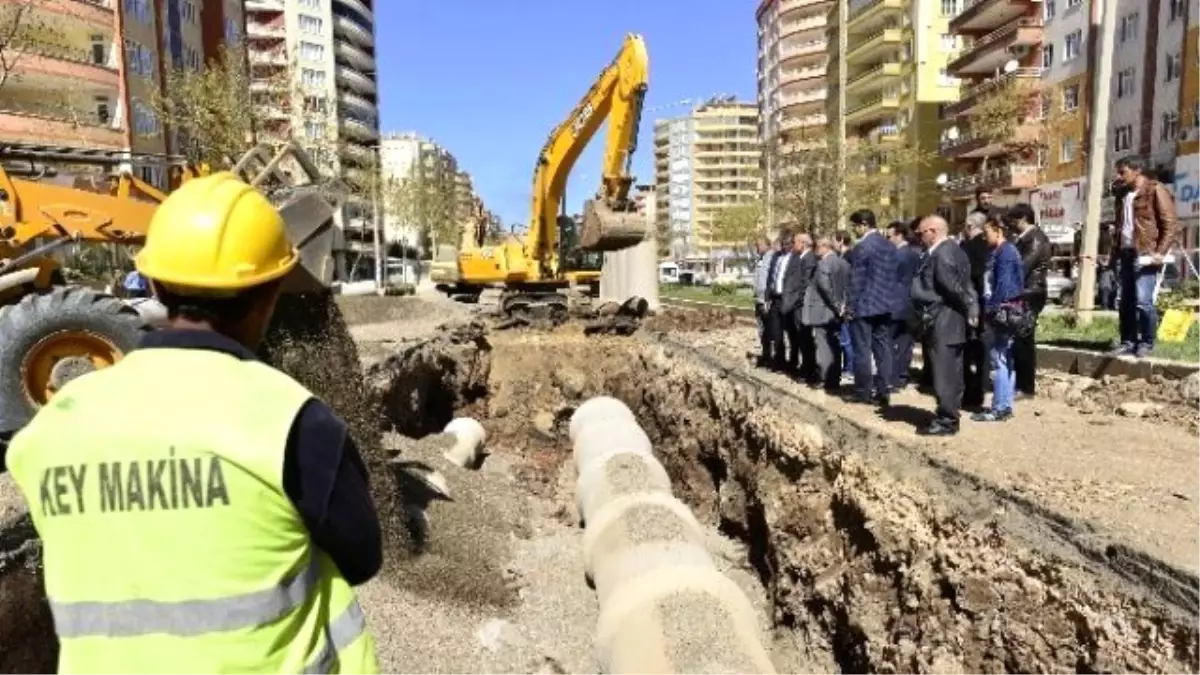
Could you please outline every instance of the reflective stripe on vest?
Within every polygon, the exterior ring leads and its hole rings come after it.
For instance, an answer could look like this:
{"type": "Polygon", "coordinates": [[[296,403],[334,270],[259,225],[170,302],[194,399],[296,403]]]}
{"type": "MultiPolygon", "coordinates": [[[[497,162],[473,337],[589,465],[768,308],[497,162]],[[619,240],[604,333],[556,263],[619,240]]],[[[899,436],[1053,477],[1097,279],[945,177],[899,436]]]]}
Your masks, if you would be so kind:
{"type": "Polygon", "coordinates": [[[321,675],[338,671],[338,653],[348,647],[366,632],[366,621],[357,599],[352,604],[326,627],[325,646],[319,656],[301,672],[308,674],[321,675]]]}

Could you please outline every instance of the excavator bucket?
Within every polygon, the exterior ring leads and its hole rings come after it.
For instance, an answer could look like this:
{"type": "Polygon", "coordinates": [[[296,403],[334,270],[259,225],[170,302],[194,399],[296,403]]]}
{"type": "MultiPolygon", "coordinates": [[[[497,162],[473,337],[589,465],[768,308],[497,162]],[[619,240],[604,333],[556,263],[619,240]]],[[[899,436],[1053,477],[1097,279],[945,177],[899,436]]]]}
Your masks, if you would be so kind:
{"type": "Polygon", "coordinates": [[[641,242],[648,234],[648,224],[644,215],[633,210],[615,210],[602,200],[587,200],[584,205],[583,221],[579,241],[579,248],[586,251],[614,251],[632,247],[641,242]]]}
{"type": "Polygon", "coordinates": [[[335,216],[346,197],[347,188],[341,181],[325,177],[302,148],[293,142],[277,148],[268,144],[261,144],[247,152],[234,167],[234,172],[264,193],[280,211],[292,242],[300,249],[301,262],[284,281],[283,292],[292,294],[307,293],[328,289],[333,281],[334,259],[335,216]]]}

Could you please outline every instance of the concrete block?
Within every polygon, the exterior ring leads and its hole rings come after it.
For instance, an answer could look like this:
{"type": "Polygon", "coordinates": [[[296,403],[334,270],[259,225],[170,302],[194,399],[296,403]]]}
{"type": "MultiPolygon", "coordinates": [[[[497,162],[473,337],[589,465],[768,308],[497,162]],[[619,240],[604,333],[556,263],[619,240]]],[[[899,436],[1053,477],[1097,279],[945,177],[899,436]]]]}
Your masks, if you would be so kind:
{"type": "Polygon", "coordinates": [[[682,502],[669,494],[657,492],[631,494],[614,499],[594,513],[586,515],[587,523],[582,542],[586,575],[593,580],[595,571],[613,556],[643,543],[655,541],[671,541],[692,543],[704,546],[704,530],[688,507],[682,502]]]}
{"type": "Polygon", "coordinates": [[[617,445],[590,457],[587,464],[580,466],[577,483],[577,506],[585,523],[589,516],[616,498],[632,494],[655,492],[671,494],[671,481],[664,467],[648,452],[641,449],[627,450],[617,445]]]}
{"type": "Polygon", "coordinates": [[[631,410],[621,401],[615,398],[606,396],[592,397],[579,406],[572,415],[568,427],[569,437],[573,443],[579,431],[585,426],[595,423],[601,423],[605,420],[627,420],[636,424],[636,419],[631,410]]]}
{"type": "Polygon", "coordinates": [[[702,567],[661,567],[615,588],[602,606],[594,642],[602,673],[775,673],[774,668],[763,644],[755,609],[735,583],[714,569],[702,567]]]}
{"type": "Polygon", "coordinates": [[[592,581],[600,607],[605,607],[614,591],[634,580],[663,568],[690,568],[699,567],[716,570],[714,559],[704,544],[689,536],[687,540],[654,540],[626,547],[614,547],[595,560],[592,581]]]}
{"type": "Polygon", "coordinates": [[[445,426],[443,432],[455,436],[455,444],[442,455],[449,461],[459,467],[476,468],[482,458],[484,445],[486,438],[486,432],[482,425],[477,420],[467,417],[460,417],[452,420],[445,426]]]}
{"type": "Polygon", "coordinates": [[[606,423],[589,424],[577,434],[573,445],[574,457],[577,469],[588,465],[596,458],[613,449],[618,449],[652,455],[652,443],[641,427],[634,422],[622,420],[614,420],[606,423]]]}

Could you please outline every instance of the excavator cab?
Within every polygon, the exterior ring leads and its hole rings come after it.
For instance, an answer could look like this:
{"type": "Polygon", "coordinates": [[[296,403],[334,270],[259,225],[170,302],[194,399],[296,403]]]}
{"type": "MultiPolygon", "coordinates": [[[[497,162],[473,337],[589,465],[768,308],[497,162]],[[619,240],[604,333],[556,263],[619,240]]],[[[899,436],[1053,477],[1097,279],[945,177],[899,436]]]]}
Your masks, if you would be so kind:
{"type": "Polygon", "coordinates": [[[603,261],[602,252],[588,250],[582,247],[578,223],[568,215],[560,215],[557,222],[558,230],[560,272],[600,272],[603,261]]]}

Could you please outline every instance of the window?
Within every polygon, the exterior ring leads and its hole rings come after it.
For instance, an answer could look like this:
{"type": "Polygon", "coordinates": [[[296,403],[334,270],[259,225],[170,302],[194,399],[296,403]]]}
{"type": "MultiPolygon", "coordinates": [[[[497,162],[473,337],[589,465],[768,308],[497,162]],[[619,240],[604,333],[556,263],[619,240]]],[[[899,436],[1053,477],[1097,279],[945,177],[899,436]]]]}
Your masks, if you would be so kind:
{"type": "Polygon", "coordinates": [[[1043,9],[1044,21],[1052,20],[1056,14],[1056,0],[1044,0],[1044,5],[1043,9]]]}
{"type": "Polygon", "coordinates": [[[108,124],[111,120],[111,102],[107,96],[95,96],[94,101],[97,120],[102,124],[108,124]]]}
{"type": "Polygon", "coordinates": [[[946,67],[944,67],[939,69],[939,85],[948,87],[951,86],[955,86],[958,82],[957,78],[950,76],[946,67]]]}
{"type": "Polygon", "coordinates": [[[943,51],[955,51],[958,47],[958,36],[953,34],[943,34],[941,37],[943,51]]]}
{"type": "Polygon", "coordinates": [[[1044,69],[1048,69],[1052,67],[1054,62],[1054,45],[1051,43],[1046,43],[1042,45],[1042,66],[1044,69]]]}
{"type": "Polygon", "coordinates": [[[1076,153],[1076,139],[1069,136],[1062,139],[1060,147],[1060,162],[1063,163],[1074,161],[1076,153]]]}
{"type": "Polygon", "coordinates": [[[328,111],[327,99],[323,96],[305,96],[305,112],[311,112],[324,113],[328,111]]]}
{"type": "Polygon", "coordinates": [[[104,35],[100,34],[94,34],[90,36],[91,46],[91,64],[103,66],[107,64],[107,41],[104,35]]]}
{"type": "Polygon", "coordinates": [[[1176,52],[1175,54],[1165,54],[1164,81],[1169,83],[1182,77],[1182,56],[1181,52],[1176,52]]]}
{"type": "Polygon", "coordinates": [[[132,18],[144,24],[150,24],[153,20],[151,4],[151,0],[124,0],[123,5],[124,14],[126,18],[132,18]]]}
{"type": "Polygon", "coordinates": [[[324,86],[325,82],[326,74],[324,70],[319,70],[308,68],[301,69],[301,82],[304,86],[316,88],[324,86]]]}
{"type": "Polygon", "coordinates": [[[185,60],[188,67],[194,71],[200,71],[202,68],[203,60],[198,50],[191,47],[185,47],[185,60]]]}
{"type": "Polygon", "coordinates": [[[311,140],[318,140],[324,138],[325,134],[325,125],[317,121],[305,121],[305,137],[311,140]]]}
{"type": "Polygon", "coordinates": [[[1177,112],[1171,111],[1162,114],[1162,123],[1160,140],[1164,142],[1174,141],[1179,137],[1179,118],[1177,112]]]}
{"type": "Polygon", "coordinates": [[[313,9],[319,9],[319,0],[300,0],[299,5],[304,8],[313,9]]]}
{"type": "Polygon", "coordinates": [[[299,30],[303,33],[313,35],[320,35],[323,30],[323,19],[305,14],[300,14],[298,20],[299,30]]]}
{"type": "Polygon", "coordinates": [[[153,111],[144,104],[138,102],[134,104],[134,131],[137,135],[146,136],[152,136],[157,134],[159,130],[158,120],[153,111]]]}
{"type": "Polygon", "coordinates": [[[180,4],[179,12],[182,19],[190,23],[195,24],[197,21],[197,15],[196,6],[193,0],[185,0],[180,4]]]}
{"type": "Polygon", "coordinates": [[[1132,125],[1123,125],[1114,128],[1114,150],[1117,152],[1124,152],[1129,150],[1132,145],[1132,125]]]}
{"type": "Polygon", "coordinates": [[[1135,87],[1136,69],[1131,67],[1120,71],[1117,76],[1117,98],[1123,98],[1131,96],[1134,94],[1135,87]]]}
{"type": "Polygon", "coordinates": [[[127,67],[131,72],[147,77],[151,77],[155,74],[154,59],[154,54],[152,50],[133,40],[126,40],[125,44],[127,67]]]}
{"type": "Polygon", "coordinates": [[[1135,11],[1121,18],[1117,33],[1119,43],[1135,40],[1137,36],[1139,23],[1139,13],[1135,11]]]}
{"type": "Polygon", "coordinates": [[[230,18],[225,18],[225,27],[224,29],[226,42],[230,45],[236,45],[239,41],[240,36],[238,24],[230,18]]]}
{"type": "Polygon", "coordinates": [[[324,59],[324,45],[314,43],[305,41],[301,41],[299,44],[300,55],[303,60],[320,62],[324,59]]]}
{"type": "Polygon", "coordinates": [[[1067,10],[1079,7],[1083,4],[1083,0],[1067,0],[1067,10]]]}
{"type": "Polygon", "coordinates": [[[1077,29],[1065,37],[1063,61],[1065,63],[1071,61],[1080,56],[1082,45],[1082,29],[1077,29]]]}
{"type": "Polygon", "coordinates": [[[1080,84],[1074,84],[1063,89],[1062,108],[1064,112],[1070,112],[1076,110],[1079,106],[1079,98],[1080,84]]]}
{"type": "Polygon", "coordinates": [[[1169,18],[1169,22],[1172,22],[1182,17],[1185,3],[1188,0],[1169,0],[1169,6],[1168,10],[1169,18]]]}
{"type": "Polygon", "coordinates": [[[941,0],[941,17],[952,17],[957,16],[961,2],[958,0],[941,0]]]}

